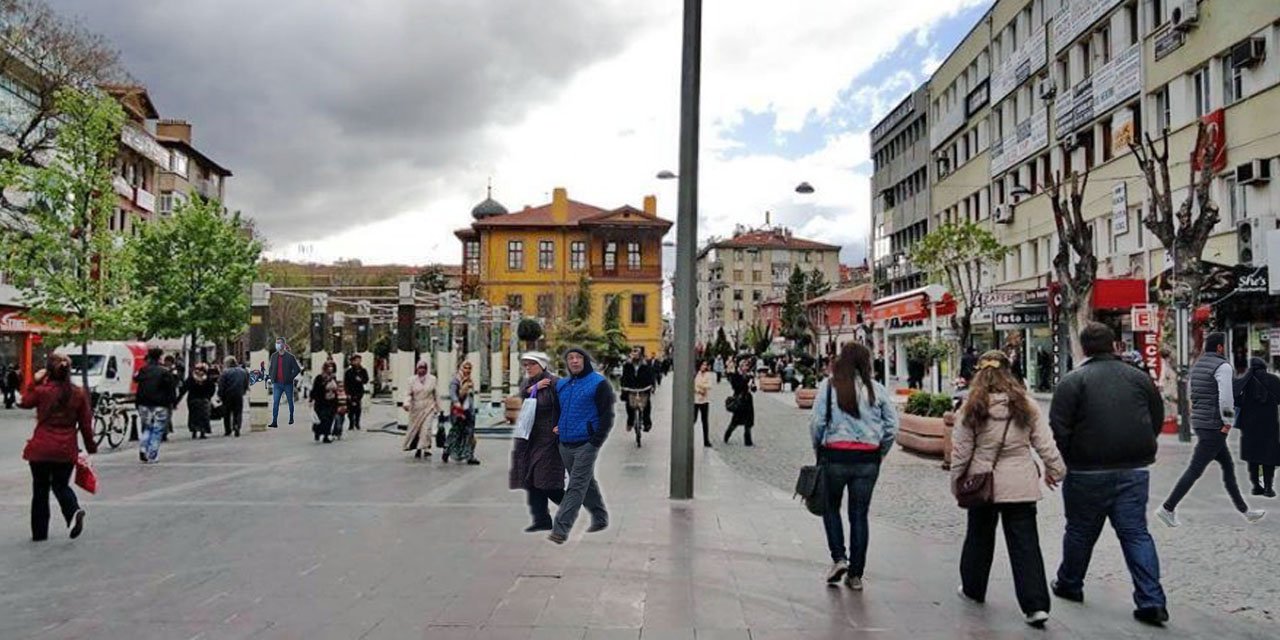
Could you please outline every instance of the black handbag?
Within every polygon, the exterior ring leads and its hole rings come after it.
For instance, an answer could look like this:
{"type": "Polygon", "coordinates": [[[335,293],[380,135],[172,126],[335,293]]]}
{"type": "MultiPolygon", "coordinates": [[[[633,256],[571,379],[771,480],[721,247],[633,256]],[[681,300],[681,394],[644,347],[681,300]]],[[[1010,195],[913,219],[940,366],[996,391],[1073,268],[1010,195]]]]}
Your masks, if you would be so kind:
{"type": "Polygon", "coordinates": [[[1012,416],[1006,422],[1000,443],[996,450],[992,463],[992,470],[976,474],[969,474],[969,470],[976,455],[976,434],[974,453],[966,464],[965,472],[956,480],[953,489],[959,508],[967,509],[989,505],[994,502],[994,471],[1005,442],[1012,416]]]}
{"type": "Polygon", "coordinates": [[[446,444],[446,432],[443,426],[438,424],[435,434],[435,439],[436,447],[440,449],[444,448],[446,444]]]}
{"type": "MultiPolygon", "coordinates": [[[[800,497],[809,512],[817,516],[824,516],[827,509],[827,495],[824,466],[819,458],[818,464],[803,466],[800,470],[795,489],[794,497],[800,497]]],[[[826,423],[829,427],[831,420],[831,389],[829,384],[825,398],[827,402],[825,415],[826,423]]]]}
{"type": "Polygon", "coordinates": [[[215,421],[223,419],[225,412],[224,405],[220,402],[211,404],[210,410],[210,419],[215,421]]]}
{"type": "Polygon", "coordinates": [[[726,398],[724,405],[727,412],[734,413],[738,411],[740,404],[740,398],[735,394],[726,398]]]}

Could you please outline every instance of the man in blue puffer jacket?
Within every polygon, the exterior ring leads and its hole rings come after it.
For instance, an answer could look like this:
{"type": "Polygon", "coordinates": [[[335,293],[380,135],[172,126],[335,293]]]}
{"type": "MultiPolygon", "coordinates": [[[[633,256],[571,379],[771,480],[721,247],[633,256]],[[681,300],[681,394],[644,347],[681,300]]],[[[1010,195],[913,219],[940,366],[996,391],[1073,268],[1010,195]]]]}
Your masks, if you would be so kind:
{"type": "Polygon", "coordinates": [[[598,484],[594,478],[594,467],[597,456],[613,425],[616,398],[612,387],[604,377],[593,369],[590,355],[580,348],[571,348],[565,357],[570,376],[559,380],[556,387],[560,413],[555,431],[558,435],[560,454],[570,478],[553,523],[553,530],[547,539],[560,545],[566,541],[581,507],[585,507],[593,518],[588,533],[601,531],[608,527],[608,515],[598,484]]]}

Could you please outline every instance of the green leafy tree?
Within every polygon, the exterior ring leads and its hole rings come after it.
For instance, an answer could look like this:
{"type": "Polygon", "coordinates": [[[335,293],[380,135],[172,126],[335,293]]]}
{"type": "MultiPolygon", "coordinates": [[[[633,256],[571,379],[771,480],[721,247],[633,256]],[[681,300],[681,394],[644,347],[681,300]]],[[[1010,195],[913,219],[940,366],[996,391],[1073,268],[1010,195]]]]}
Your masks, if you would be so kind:
{"type": "Polygon", "coordinates": [[[772,345],[774,336],[772,328],[766,324],[757,322],[750,325],[746,331],[743,342],[747,348],[757,356],[761,356],[768,352],[772,345]]]}
{"type": "Polygon", "coordinates": [[[968,345],[972,331],[972,315],[980,305],[983,269],[1003,259],[1008,251],[1007,247],[1001,245],[990,231],[972,222],[945,224],[928,234],[915,245],[911,258],[916,265],[930,273],[935,281],[945,286],[959,305],[957,313],[952,316],[951,322],[961,345],[968,345]]]}
{"type": "Polygon", "coordinates": [[[819,270],[815,268],[808,274],[805,286],[805,292],[804,299],[808,301],[825,295],[831,291],[832,285],[826,281],[824,274],[819,270]]]}
{"type": "Polygon", "coordinates": [[[238,215],[223,218],[218,201],[197,197],[179,204],[172,216],[158,219],[145,226],[130,244],[137,267],[132,289],[143,294],[146,301],[145,335],[168,338],[189,337],[193,354],[200,339],[223,340],[243,332],[247,328],[250,286],[255,278],[261,247],[242,227],[238,215]]]}
{"type": "Polygon", "coordinates": [[[445,292],[448,288],[448,279],[443,269],[440,265],[429,265],[422,270],[416,277],[418,286],[432,293],[437,294],[445,292]]]}
{"type": "Polygon", "coordinates": [[[591,326],[591,284],[589,278],[583,276],[579,281],[578,289],[568,317],[556,324],[552,333],[551,345],[556,357],[561,356],[569,347],[578,346],[597,356],[605,349],[605,337],[591,326]]]}
{"type": "Polygon", "coordinates": [[[536,348],[537,341],[543,337],[544,333],[542,325],[537,319],[531,318],[522,318],[517,325],[517,338],[524,342],[527,350],[532,350],[536,348]]]}
{"type": "Polygon", "coordinates": [[[607,372],[616,365],[621,364],[630,352],[630,347],[622,325],[621,314],[621,296],[617,295],[608,296],[603,321],[603,351],[597,355],[604,364],[607,372]]]}
{"type": "MultiPolygon", "coordinates": [[[[132,268],[122,235],[110,229],[109,220],[117,201],[112,185],[113,168],[125,115],[114,99],[73,89],[59,90],[55,101],[62,118],[56,136],[56,159],[45,166],[31,166],[12,156],[0,163],[0,187],[23,200],[23,216],[13,224],[0,226],[0,236],[5,247],[0,266],[15,282],[22,283],[21,299],[34,319],[52,328],[55,344],[80,343],[82,357],[87,358],[88,341],[123,338],[134,334],[138,294],[126,294],[132,268]]],[[[83,372],[82,383],[88,387],[87,372],[83,372]]]]}
{"type": "Polygon", "coordinates": [[[804,305],[809,279],[797,264],[793,269],[784,298],[784,304],[782,312],[782,337],[792,340],[797,349],[806,349],[811,342],[810,325],[804,305]]]}

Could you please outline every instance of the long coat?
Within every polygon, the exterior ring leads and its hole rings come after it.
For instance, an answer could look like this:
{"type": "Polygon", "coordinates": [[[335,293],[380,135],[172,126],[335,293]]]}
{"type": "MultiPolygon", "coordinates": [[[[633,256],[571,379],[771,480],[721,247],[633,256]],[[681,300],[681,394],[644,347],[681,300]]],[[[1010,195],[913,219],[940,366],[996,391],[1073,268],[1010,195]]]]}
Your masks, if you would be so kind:
{"type": "Polygon", "coordinates": [[[739,425],[753,428],[755,417],[753,395],[750,388],[751,382],[751,376],[736,372],[729,375],[732,392],[738,399],[737,409],[731,413],[731,425],[739,425]]]}
{"type": "Polygon", "coordinates": [[[544,377],[552,381],[548,387],[537,392],[537,409],[532,430],[528,440],[514,439],[509,476],[509,488],[513,490],[524,489],[558,490],[564,488],[564,477],[565,471],[559,451],[558,436],[551,430],[557,425],[560,409],[555,389],[557,378],[544,371],[541,375],[523,382],[520,391],[522,399],[529,397],[529,389],[544,377]]]}
{"type": "Polygon", "coordinates": [[[1254,357],[1246,374],[1234,381],[1235,400],[1238,413],[1235,425],[1241,432],[1241,458],[1250,464],[1280,465],[1280,377],[1266,372],[1266,362],[1254,357]]]}
{"type": "Polygon", "coordinates": [[[432,425],[437,421],[439,410],[436,391],[437,379],[429,373],[421,380],[415,375],[410,378],[404,405],[409,413],[409,428],[405,436],[402,447],[404,451],[415,450],[430,450],[435,431],[432,425]]]}

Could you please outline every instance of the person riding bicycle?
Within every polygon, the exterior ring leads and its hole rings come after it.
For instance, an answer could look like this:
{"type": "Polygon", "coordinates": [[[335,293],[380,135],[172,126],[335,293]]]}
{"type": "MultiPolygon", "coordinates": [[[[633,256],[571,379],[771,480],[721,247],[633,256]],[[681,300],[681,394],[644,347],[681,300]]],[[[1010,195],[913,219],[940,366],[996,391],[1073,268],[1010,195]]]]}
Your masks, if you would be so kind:
{"type": "Polygon", "coordinates": [[[643,359],[643,347],[635,346],[631,351],[629,360],[624,364],[621,380],[621,385],[627,407],[627,430],[642,429],[646,432],[652,428],[651,407],[650,397],[656,382],[654,368],[643,359]]]}

